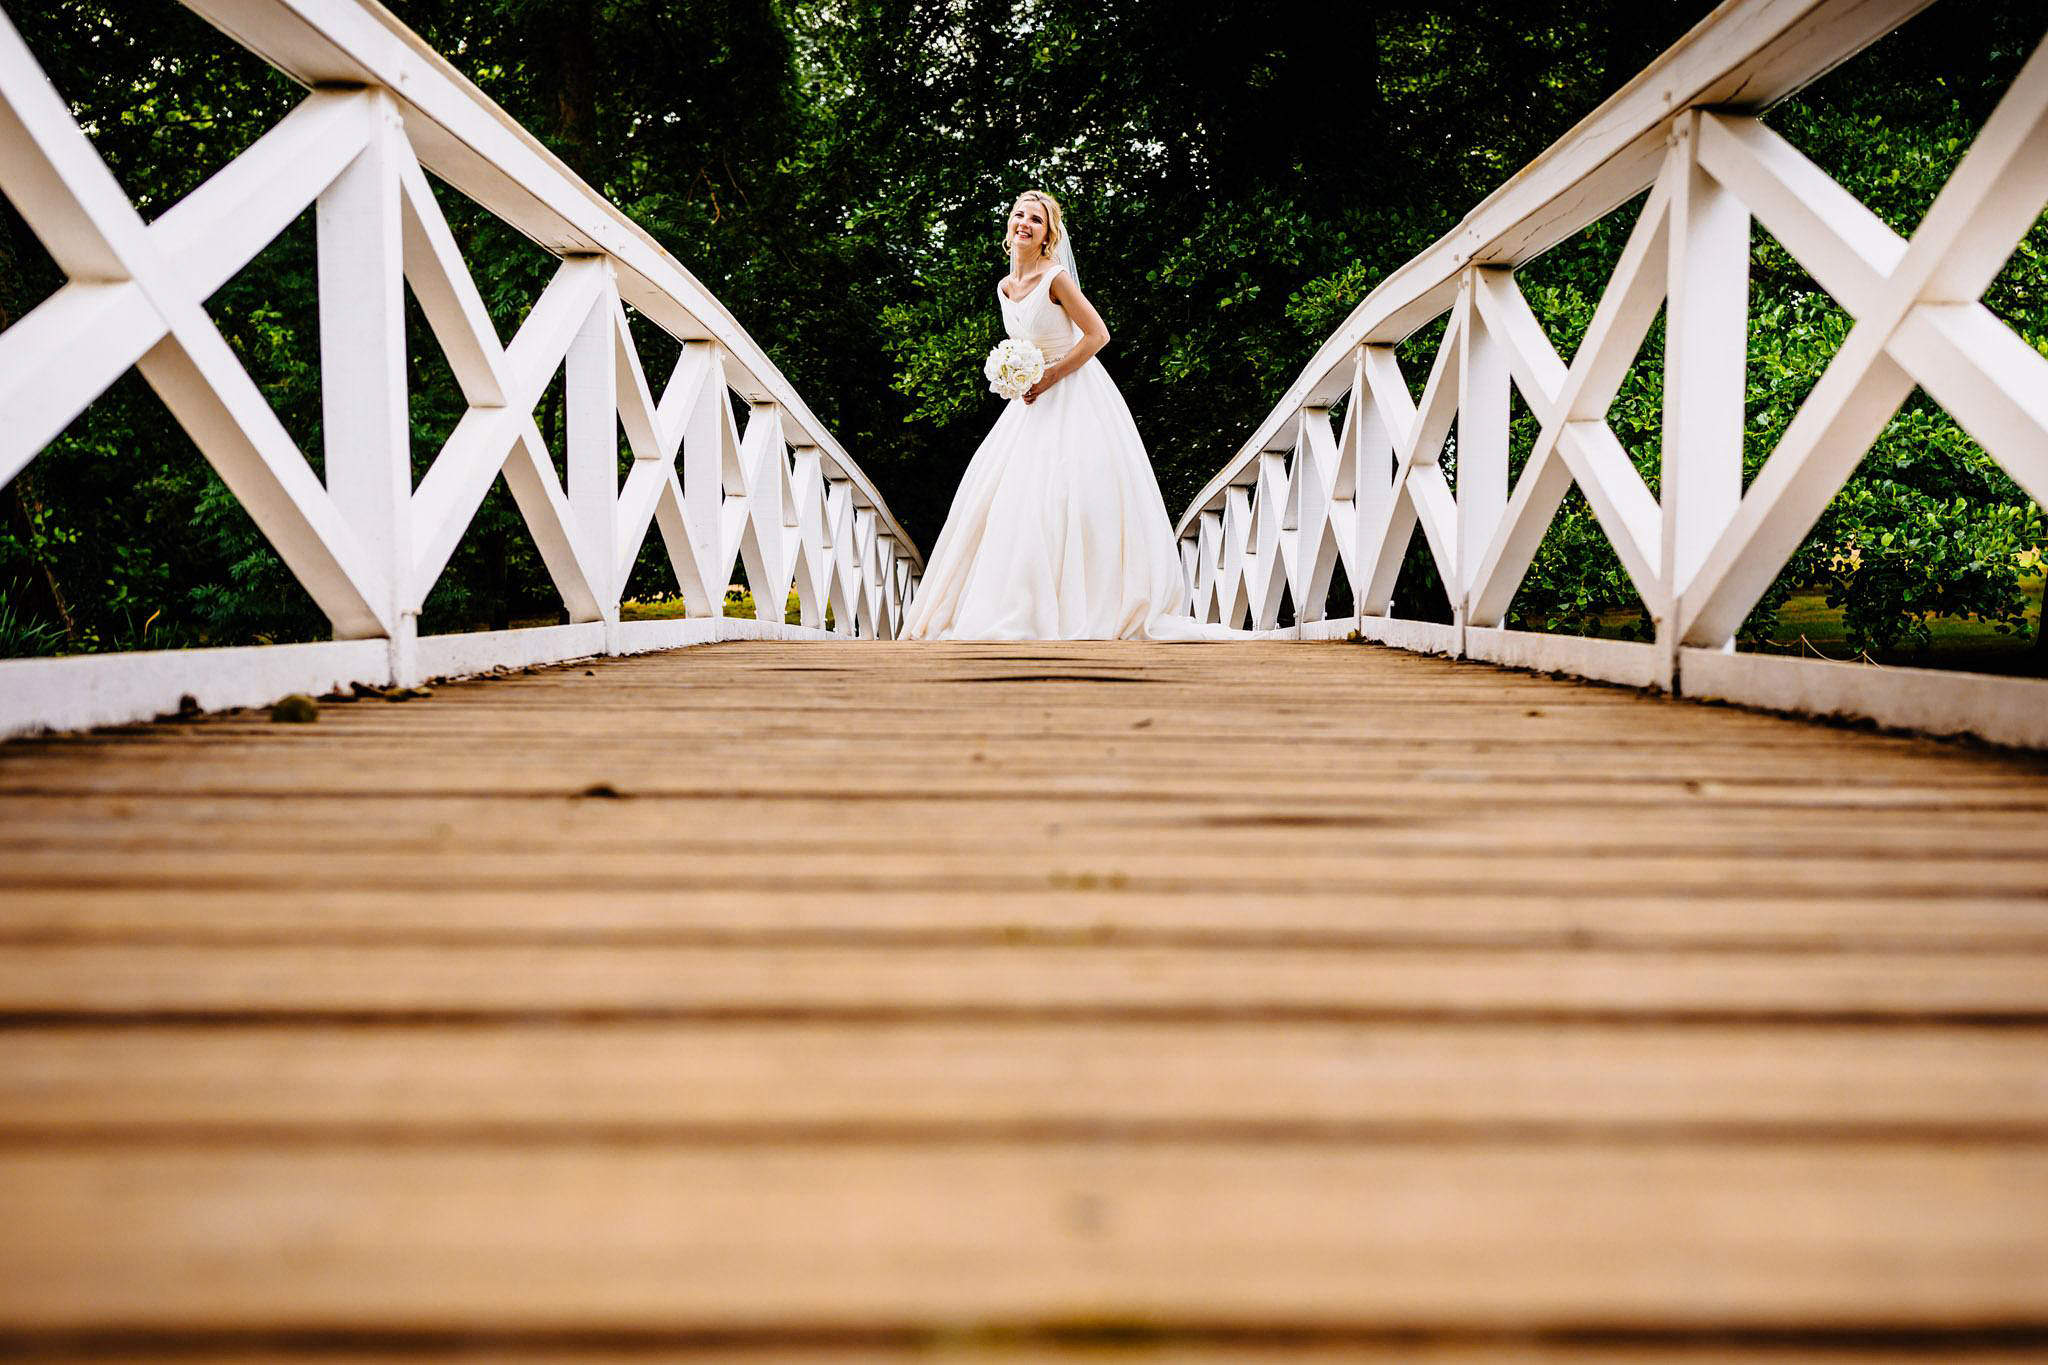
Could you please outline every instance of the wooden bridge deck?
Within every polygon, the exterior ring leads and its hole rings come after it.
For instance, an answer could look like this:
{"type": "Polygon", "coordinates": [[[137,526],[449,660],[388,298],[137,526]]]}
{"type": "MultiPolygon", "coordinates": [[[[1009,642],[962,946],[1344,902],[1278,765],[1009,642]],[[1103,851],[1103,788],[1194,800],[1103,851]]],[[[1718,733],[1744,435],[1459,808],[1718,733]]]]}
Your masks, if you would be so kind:
{"type": "Polygon", "coordinates": [[[746,643],[441,687],[426,701],[325,706],[314,726],[237,715],[0,746],[0,1349],[52,1358],[582,1359],[599,1357],[1019,1359],[1066,1349],[1159,1359],[1647,1360],[2048,1359],[2048,762],[1709,708],[1350,645],[950,646],[746,643]]]}

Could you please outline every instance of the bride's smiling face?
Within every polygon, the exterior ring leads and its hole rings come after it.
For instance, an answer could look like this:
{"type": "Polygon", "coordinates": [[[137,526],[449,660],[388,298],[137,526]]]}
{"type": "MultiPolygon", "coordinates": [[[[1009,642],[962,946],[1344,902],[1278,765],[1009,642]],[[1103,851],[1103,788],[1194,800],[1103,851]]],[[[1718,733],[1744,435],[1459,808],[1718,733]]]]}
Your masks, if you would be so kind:
{"type": "Polygon", "coordinates": [[[1039,200],[1026,198],[1018,200],[1010,214],[1009,227],[1010,239],[1014,247],[1027,254],[1037,251],[1047,239],[1047,224],[1045,208],[1039,200]]]}

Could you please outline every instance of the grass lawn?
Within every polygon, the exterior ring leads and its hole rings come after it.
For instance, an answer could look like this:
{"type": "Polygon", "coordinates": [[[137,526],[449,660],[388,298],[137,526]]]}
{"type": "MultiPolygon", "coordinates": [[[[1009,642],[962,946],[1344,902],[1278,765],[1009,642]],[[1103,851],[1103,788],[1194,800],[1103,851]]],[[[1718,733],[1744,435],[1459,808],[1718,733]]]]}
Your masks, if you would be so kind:
{"type": "MultiPolygon", "coordinates": [[[[2025,676],[2042,671],[2041,657],[2036,651],[2033,634],[2039,630],[2044,583],[2038,578],[2024,586],[2030,598],[2028,636],[2001,635],[1988,624],[1974,619],[1938,618],[1929,621],[1930,643],[1924,651],[1905,649],[1861,656],[1849,646],[1840,609],[1827,607],[1822,593],[1795,593],[1782,605],[1769,644],[1752,648],[1756,651],[1851,661],[1860,659],[1886,665],[1950,669],[2025,676]]],[[[1640,610],[1625,610],[1604,614],[1594,634],[1619,636],[1642,621],[1640,610]]]]}
{"type": "MultiPolygon", "coordinates": [[[[2028,614],[2030,633],[2024,637],[1998,634],[1990,625],[1974,619],[1936,618],[1927,623],[1932,640],[1924,651],[1903,650],[1871,655],[1872,661],[1883,664],[1956,669],[2006,674],[2031,674],[2041,670],[2033,635],[2039,629],[2042,601],[2042,583],[2037,578],[2027,589],[2031,602],[2028,614]]],[[[1847,643],[1840,610],[1828,607],[1820,594],[1796,594],[1788,599],[1778,614],[1778,629],[1773,633],[1774,651],[1846,659],[1857,657],[1847,643]]]]}
{"type": "MultiPolygon", "coordinates": [[[[648,601],[628,600],[621,603],[621,619],[626,620],[658,620],[683,618],[687,613],[684,599],[677,595],[648,601]]],[[[750,591],[742,588],[730,588],[726,594],[723,615],[729,618],[756,619],[756,607],[750,591]]],[[[793,590],[785,603],[784,620],[786,624],[801,624],[799,598],[793,590]]],[[[827,626],[831,625],[831,612],[827,610],[827,626]]]]}

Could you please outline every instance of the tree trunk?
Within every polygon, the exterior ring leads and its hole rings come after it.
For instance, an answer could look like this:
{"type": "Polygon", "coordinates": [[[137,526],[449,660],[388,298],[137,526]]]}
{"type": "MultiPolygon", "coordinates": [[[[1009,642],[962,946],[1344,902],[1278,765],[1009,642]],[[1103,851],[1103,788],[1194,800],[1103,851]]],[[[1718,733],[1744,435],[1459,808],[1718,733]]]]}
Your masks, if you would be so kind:
{"type": "Polygon", "coordinates": [[[557,131],[563,154],[577,172],[591,184],[601,186],[604,179],[600,165],[596,107],[597,63],[594,29],[598,15],[589,0],[567,3],[557,3],[558,17],[551,31],[558,78],[556,93],[557,131]]]}

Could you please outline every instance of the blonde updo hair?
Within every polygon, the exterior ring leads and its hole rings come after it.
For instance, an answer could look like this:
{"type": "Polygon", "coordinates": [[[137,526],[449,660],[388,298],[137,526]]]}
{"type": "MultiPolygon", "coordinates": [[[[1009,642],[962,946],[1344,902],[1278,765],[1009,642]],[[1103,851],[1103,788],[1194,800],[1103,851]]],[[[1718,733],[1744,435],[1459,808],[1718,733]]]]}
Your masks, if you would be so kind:
{"type": "MultiPolygon", "coordinates": [[[[1048,193],[1041,190],[1032,189],[1021,193],[1013,202],[1013,212],[1016,204],[1029,200],[1039,203],[1044,210],[1046,218],[1046,232],[1040,247],[1040,256],[1050,259],[1063,236],[1063,221],[1061,208],[1057,200],[1048,193]]],[[[1004,248],[1008,250],[1011,231],[1006,214],[1001,240],[1004,248]]]]}

